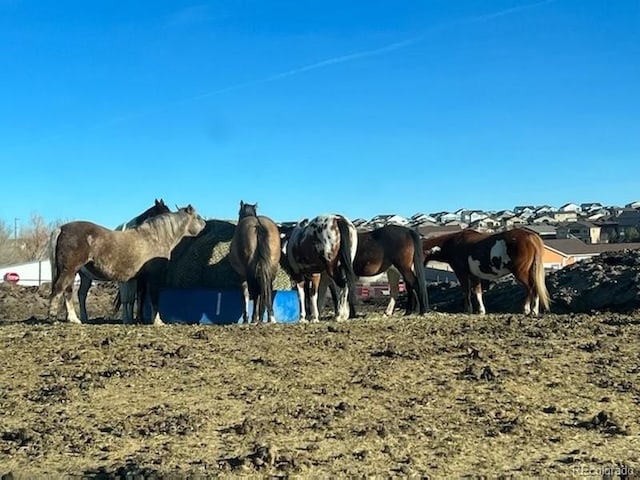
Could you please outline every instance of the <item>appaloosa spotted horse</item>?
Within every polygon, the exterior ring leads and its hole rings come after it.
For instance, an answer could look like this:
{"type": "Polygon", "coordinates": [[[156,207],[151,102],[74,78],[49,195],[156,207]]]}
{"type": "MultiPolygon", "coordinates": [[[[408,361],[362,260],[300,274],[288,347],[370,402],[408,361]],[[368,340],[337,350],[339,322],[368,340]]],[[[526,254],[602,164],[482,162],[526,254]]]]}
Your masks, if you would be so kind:
{"type": "Polygon", "coordinates": [[[318,305],[318,287],[321,274],[325,272],[342,289],[336,314],[336,320],[346,320],[349,316],[349,299],[353,299],[356,280],[353,265],[358,243],[357,229],[344,215],[319,215],[311,220],[304,220],[292,228],[281,229],[283,255],[281,259],[281,265],[294,281],[298,292],[300,308],[300,321],[306,321],[305,294],[305,282],[310,287],[310,296],[311,322],[317,322],[319,318],[318,305]]]}

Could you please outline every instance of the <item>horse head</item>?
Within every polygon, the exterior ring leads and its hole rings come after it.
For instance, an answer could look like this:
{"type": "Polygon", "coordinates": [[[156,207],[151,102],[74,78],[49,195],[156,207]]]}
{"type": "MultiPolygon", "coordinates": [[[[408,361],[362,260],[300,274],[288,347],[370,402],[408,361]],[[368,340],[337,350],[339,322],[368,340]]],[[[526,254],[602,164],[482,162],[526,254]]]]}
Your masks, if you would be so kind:
{"type": "Polygon", "coordinates": [[[193,206],[190,204],[185,207],[179,208],[177,212],[188,215],[188,221],[186,230],[188,236],[197,236],[203,231],[206,226],[206,221],[198,214],[193,206]]]}
{"type": "Polygon", "coordinates": [[[240,204],[239,215],[239,219],[250,216],[257,216],[257,211],[258,203],[252,204],[244,203],[241,199],[240,204]]]}

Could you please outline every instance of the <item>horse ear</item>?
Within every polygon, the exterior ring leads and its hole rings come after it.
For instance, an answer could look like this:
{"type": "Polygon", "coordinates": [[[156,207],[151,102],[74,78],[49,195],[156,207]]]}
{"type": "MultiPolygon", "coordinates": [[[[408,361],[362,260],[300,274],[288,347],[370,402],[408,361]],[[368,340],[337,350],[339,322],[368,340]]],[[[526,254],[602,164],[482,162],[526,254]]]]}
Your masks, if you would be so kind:
{"type": "Polygon", "coordinates": [[[244,207],[244,203],[242,199],[240,202],[240,208],[242,209],[244,207]]]}
{"type": "Polygon", "coordinates": [[[188,204],[188,206],[186,208],[187,213],[192,214],[195,210],[191,204],[188,204]]]}

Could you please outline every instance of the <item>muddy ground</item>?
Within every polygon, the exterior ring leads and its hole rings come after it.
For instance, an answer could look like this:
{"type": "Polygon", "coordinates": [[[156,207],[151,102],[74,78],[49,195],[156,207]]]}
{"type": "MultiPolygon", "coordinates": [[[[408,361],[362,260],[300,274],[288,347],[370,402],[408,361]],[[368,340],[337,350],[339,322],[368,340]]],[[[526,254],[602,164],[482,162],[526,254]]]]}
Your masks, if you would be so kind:
{"type": "Polygon", "coordinates": [[[240,326],[122,326],[112,321],[113,286],[92,289],[88,302],[93,324],[80,326],[45,321],[47,289],[0,285],[0,475],[4,478],[32,478],[46,475],[97,478],[192,478],[252,476],[298,477],[425,476],[433,478],[488,475],[602,478],[604,474],[640,473],[640,310],[618,313],[549,314],[534,319],[511,313],[477,316],[434,312],[424,316],[381,318],[382,306],[362,306],[365,317],[341,323],[240,326]]]}

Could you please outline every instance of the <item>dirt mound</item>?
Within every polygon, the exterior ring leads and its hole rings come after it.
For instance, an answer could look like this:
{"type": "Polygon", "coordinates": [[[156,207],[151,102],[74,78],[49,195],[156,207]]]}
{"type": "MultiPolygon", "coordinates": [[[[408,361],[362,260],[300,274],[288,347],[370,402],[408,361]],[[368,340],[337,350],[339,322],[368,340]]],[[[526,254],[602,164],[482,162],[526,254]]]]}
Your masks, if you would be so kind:
{"type": "MultiPolygon", "coordinates": [[[[2,282],[0,286],[0,321],[14,321],[32,319],[42,319],[48,316],[49,297],[51,288],[49,283],[44,283],[40,286],[23,286],[2,282]]],[[[117,291],[117,284],[112,282],[95,282],[87,295],[87,307],[89,318],[99,321],[108,318],[113,318],[115,314],[113,304],[117,291]]],[[[79,310],[76,293],[74,291],[73,300],[77,312],[79,310]]]]}

